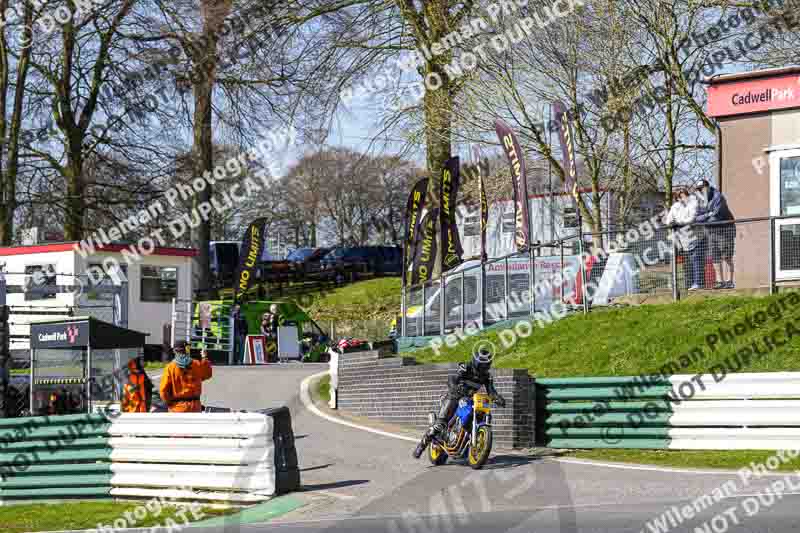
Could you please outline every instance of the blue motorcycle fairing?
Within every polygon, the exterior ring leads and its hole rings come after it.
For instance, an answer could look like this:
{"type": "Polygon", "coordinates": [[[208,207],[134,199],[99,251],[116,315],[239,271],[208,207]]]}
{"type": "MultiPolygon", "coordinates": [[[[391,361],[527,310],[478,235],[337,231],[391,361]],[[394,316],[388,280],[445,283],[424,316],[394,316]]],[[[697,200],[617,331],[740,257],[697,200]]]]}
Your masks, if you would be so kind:
{"type": "Polygon", "coordinates": [[[471,417],[473,413],[473,403],[471,399],[468,399],[465,405],[461,406],[457,409],[455,414],[460,420],[463,426],[467,426],[470,421],[471,417]]]}

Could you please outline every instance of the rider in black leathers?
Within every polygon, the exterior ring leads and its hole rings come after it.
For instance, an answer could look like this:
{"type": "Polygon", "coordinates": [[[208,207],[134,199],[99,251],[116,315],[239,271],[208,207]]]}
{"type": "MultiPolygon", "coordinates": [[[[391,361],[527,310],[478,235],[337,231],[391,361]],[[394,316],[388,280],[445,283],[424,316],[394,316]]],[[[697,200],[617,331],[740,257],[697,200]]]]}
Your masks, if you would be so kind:
{"type": "Polygon", "coordinates": [[[474,355],[471,361],[467,363],[459,363],[457,374],[448,378],[448,391],[445,400],[442,404],[436,422],[424,435],[414,451],[413,456],[418,459],[430,443],[435,435],[443,436],[448,424],[454,413],[461,398],[470,397],[484,386],[491,399],[500,407],[505,407],[506,403],[504,398],[496,391],[490,372],[493,354],[483,349],[474,355]]]}

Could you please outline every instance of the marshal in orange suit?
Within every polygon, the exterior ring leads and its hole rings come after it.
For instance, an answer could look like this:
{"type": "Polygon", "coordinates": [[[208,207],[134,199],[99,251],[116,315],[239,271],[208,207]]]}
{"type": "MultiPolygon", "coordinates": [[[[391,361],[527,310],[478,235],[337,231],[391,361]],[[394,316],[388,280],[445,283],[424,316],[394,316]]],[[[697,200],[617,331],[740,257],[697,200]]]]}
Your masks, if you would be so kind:
{"type": "Polygon", "coordinates": [[[205,350],[202,353],[202,361],[192,360],[190,353],[190,346],[184,342],[180,342],[174,348],[175,358],[165,369],[160,386],[160,396],[166,403],[170,412],[201,412],[201,404],[200,399],[202,392],[202,382],[212,377],[212,367],[205,350]]]}

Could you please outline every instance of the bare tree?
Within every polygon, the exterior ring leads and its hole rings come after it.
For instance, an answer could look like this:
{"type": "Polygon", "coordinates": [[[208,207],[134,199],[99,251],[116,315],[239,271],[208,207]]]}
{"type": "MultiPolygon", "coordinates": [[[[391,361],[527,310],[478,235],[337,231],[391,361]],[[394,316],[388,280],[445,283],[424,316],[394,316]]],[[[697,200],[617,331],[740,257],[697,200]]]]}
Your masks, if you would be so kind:
{"type": "Polygon", "coordinates": [[[23,121],[24,102],[26,95],[26,85],[30,63],[30,56],[33,43],[33,25],[35,17],[33,6],[26,2],[22,8],[23,14],[21,25],[13,25],[6,18],[9,6],[9,0],[0,0],[0,14],[2,25],[0,29],[0,141],[3,149],[0,153],[0,245],[11,245],[14,235],[14,217],[17,206],[17,182],[20,166],[20,137],[23,121]],[[9,99],[11,103],[11,112],[9,117],[9,99]],[[10,99],[9,93],[13,91],[10,99]]]}

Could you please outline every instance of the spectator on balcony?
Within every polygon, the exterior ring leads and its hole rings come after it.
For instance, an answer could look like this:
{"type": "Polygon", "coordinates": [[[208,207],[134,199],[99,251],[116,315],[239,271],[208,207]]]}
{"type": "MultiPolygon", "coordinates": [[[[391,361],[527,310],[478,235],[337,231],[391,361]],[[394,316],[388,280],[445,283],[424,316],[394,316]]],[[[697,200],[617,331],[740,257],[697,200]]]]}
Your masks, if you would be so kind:
{"type": "Polygon", "coordinates": [[[711,186],[707,180],[702,180],[698,187],[701,194],[706,200],[706,205],[698,211],[696,222],[727,222],[723,224],[708,225],[709,241],[709,248],[714,266],[716,281],[714,288],[719,289],[730,289],[734,288],[733,258],[735,246],[736,230],[733,221],[734,217],[729,208],[726,199],[719,190],[711,186]]]}
{"type": "Polygon", "coordinates": [[[693,288],[692,290],[699,288],[700,278],[702,271],[702,258],[698,256],[703,250],[695,251],[698,247],[696,240],[687,225],[694,222],[697,211],[697,199],[684,187],[678,189],[675,195],[675,203],[671,206],[664,223],[670,226],[677,226],[673,234],[676,244],[678,255],[683,257],[684,288],[693,288]]]}

